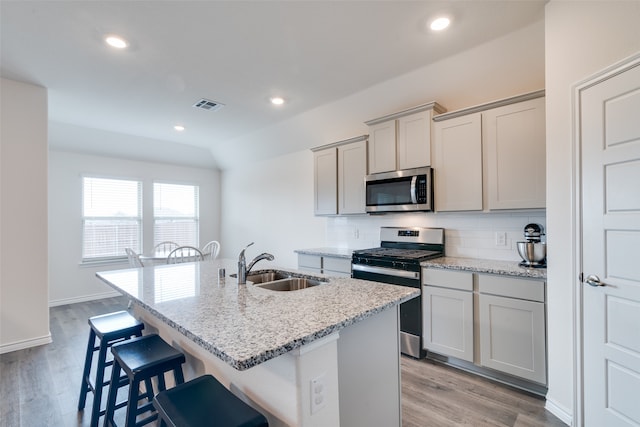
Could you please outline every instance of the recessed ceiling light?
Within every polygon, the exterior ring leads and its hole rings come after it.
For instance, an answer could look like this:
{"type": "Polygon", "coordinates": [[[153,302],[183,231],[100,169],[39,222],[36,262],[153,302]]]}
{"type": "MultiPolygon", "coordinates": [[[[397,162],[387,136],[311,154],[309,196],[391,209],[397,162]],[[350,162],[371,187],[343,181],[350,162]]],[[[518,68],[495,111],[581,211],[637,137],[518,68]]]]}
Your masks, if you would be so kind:
{"type": "Polygon", "coordinates": [[[112,47],[119,49],[123,49],[127,47],[128,47],[128,43],[122,38],[118,36],[112,35],[108,35],[110,36],[105,37],[105,42],[112,47]]]}
{"type": "Polygon", "coordinates": [[[440,31],[446,29],[450,24],[450,19],[446,17],[439,17],[432,21],[430,25],[431,30],[436,31],[440,31]]]}
{"type": "Polygon", "coordinates": [[[272,97],[270,100],[272,104],[276,105],[280,105],[284,104],[285,101],[284,100],[282,97],[272,97]]]}
{"type": "Polygon", "coordinates": [[[181,132],[185,130],[185,127],[181,125],[175,125],[174,128],[176,131],[181,132]]]}

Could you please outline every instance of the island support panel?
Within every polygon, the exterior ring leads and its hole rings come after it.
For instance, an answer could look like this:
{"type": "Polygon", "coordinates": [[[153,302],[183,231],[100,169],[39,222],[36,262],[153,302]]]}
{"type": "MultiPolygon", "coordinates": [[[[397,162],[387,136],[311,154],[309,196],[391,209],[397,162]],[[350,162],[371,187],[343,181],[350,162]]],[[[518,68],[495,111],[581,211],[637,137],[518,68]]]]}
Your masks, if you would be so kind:
{"type": "Polygon", "coordinates": [[[266,416],[270,426],[277,427],[283,426],[308,427],[344,426],[351,427],[376,425],[382,421],[385,426],[401,426],[401,411],[399,331],[398,307],[388,309],[311,343],[243,371],[237,370],[163,322],[136,304],[133,312],[147,325],[145,333],[157,333],[168,342],[185,353],[186,361],[184,367],[185,381],[207,373],[213,375],[232,392],[266,416]],[[321,378],[324,389],[323,403],[312,412],[312,380],[321,378]]]}
{"type": "Polygon", "coordinates": [[[147,311],[135,305],[135,315],[145,322],[147,333],[156,331],[165,340],[186,354],[186,362],[184,366],[185,381],[207,373],[215,377],[237,396],[266,416],[270,426],[277,427],[291,426],[312,427],[339,426],[340,421],[338,385],[337,344],[339,333],[332,334],[280,356],[243,371],[237,370],[164,323],[147,311]],[[311,379],[322,377],[326,389],[324,405],[311,414],[311,379]]]}

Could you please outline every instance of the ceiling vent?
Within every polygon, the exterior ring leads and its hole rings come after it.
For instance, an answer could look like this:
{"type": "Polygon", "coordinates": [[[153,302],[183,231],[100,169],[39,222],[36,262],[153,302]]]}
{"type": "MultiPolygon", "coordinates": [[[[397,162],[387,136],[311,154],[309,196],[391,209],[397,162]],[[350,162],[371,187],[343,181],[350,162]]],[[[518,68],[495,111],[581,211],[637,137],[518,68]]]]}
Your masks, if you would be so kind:
{"type": "Polygon", "coordinates": [[[214,111],[218,110],[224,106],[224,104],[203,98],[193,104],[193,107],[201,109],[210,111],[214,111]]]}

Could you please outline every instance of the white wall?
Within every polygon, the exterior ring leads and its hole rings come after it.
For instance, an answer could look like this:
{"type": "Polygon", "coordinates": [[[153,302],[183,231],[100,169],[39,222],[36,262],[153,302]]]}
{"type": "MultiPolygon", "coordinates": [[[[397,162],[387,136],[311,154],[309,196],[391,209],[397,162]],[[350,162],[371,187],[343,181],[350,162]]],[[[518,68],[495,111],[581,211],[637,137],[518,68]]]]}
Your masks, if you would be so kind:
{"type": "MultiPolygon", "coordinates": [[[[222,180],[222,239],[225,243],[220,256],[227,258],[236,258],[241,249],[251,242],[256,244],[246,251],[247,260],[263,252],[272,253],[276,258],[274,265],[293,267],[297,266],[297,259],[293,251],[308,246],[324,245],[325,237],[325,219],[313,217],[313,157],[311,151],[302,151],[273,159],[252,163],[248,167],[225,171],[222,180]]],[[[266,260],[257,266],[266,265],[266,260]]]]}
{"type": "Polygon", "coordinates": [[[149,251],[153,246],[153,208],[152,189],[154,180],[198,185],[200,206],[200,232],[199,239],[201,246],[211,240],[220,240],[220,173],[216,170],[128,160],[59,151],[50,151],[49,158],[49,284],[49,301],[52,306],[95,299],[116,294],[108,287],[95,278],[95,272],[129,267],[127,263],[92,266],[80,266],[82,250],[81,244],[82,240],[81,204],[82,198],[81,178],[83,174],[95,174],[100,176],[137,179],[143,181],[143,251],[149,251]]]}
{"type": "Polygon", "coordinates": [[[544,88],[544,22],[538,22],[509,35],[378,85],[333,103],[313,110],[235,142],[242,145],[255,138],[265,150],[256,150],[251,156],[265,156],[265,160],[223,172],[222,187],[222,237],[228,250],[223,255],[235,257],[244,245],[255,240],[257,244],[246,253],[250,257],[266,250],[277,256],[274,264],[292,267],[298,265],[294,249],[328,246],[359,248],[376,246],[379,242],[379,226],[384,225],[408,225],[441,226],[447,228],[447,253],[456,256],[473,256],[500,259],[519,259],[514,247],[495,248],[495,231],[509,232],[510,243],[521,237],[523,227],[530,221],[545,224],[544,211],[515,214],[442,214],[390,215],[383,217],[362,216],[334,218],[313,217],[313,158],[309,148],[368,133],[364,121],[433,100],[452,110],[544,88]],[[301,151],[293,154],[276,156],[283,142],[295,140],[301,151]],[[354,238],[356,229],[360,238],[354,238]]]}
{"type": "Polygon", "coordinates": [[[553,255],[550,259],[548,269],[548,335],[549,381],[548,404],[555,406],[554,412],[563,411],[569,419],[573,416],[575,408],[574,382],[573,327],[574,290],[579,285],[573,270],[573,262],[578,256],[573,245],[575,220],[572,210],[573,191],[572,142],[574,137],[572,115],[572,87],[598,71],[622,59],[640,51],[640,1],[593,1],[585,2],[551,1],[545,8],[547,151],[547,217],[549,250],[553,255]]]}
{"type": "Polygon", "coordinates": [[[1,97],[0,116],[0,353],[6,352],[50,342],[48,300],[47,253],[47,92],[44,88],[2,78],[0,89],[1,97]]]}

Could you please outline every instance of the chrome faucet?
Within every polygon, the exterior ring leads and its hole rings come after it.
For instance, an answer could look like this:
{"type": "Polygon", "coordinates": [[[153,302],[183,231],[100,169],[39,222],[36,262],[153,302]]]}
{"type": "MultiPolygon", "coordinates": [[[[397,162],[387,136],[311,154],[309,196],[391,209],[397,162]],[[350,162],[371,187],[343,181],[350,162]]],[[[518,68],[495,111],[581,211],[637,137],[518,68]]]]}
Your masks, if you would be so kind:
{"type": "Polygon", "coordinates": [[[240,252],[238,262],[238,267],[237,280],[238,284],[246,284],[246,279],[247,275],[258,261],[265,259],[270,261],[274,260],[274,256],[268,253],[263,253],[257,256],[250,262],[248,267],[246,263],[245,252],[248,247],[254,244],[254,241],[248,245],[240,252]]]}

